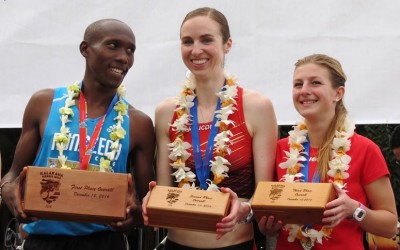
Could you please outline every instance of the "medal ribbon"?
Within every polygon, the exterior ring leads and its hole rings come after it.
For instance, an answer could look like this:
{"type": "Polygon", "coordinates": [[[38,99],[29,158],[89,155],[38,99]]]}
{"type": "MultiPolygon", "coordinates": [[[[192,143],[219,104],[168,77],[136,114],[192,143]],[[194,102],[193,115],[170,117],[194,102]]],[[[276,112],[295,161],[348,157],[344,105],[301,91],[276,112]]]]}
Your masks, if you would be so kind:
{"type": "MultiPolygon", "coordinates": [[[[190,108],[190,113],[192,117],[191,131],[192,139],[193,153],[195,165],[196,174],[198,178],[200,185],[200,189],[207,190],[207,185],[206,181],[209,176],[210,172],[210,161],[213,153],[214,143],[214,139],[218,132],[219,128],[215,126],[217,119],[215,112],[211,126],[205,153],[204,159],[201,154],[200,140],[198,126],[198,112],[197,114],[198,101],[196,97],[194,100],[194,105],[190,108]]],[[[221,106],[220,100],[218,99],[216,110],[219,110],[221,106]]]]}
{"type": "MultiPolygon", "coordinates": [[[[307,137],[307,141],[302,144],[304,149],[304,152],[308,152],[307,153],[305,156],[306,160],[304,162],[304,167],[301,168],[301,172],[304,176],[304,182],[309,182],[309,163],[311,154],[310,149],[310,144],[308,136],[307,137]]],[[[313,183],[319,183],[320,181],[320,176],[317,170],[314,173],[312,180],[313,183]]]]}
{"type": "Polygon", "coordinates": [[[112,109],[119,99],[116,93],[114,97],[108,108],[107,112],[101,118],[97,123],[91,136],[88,145],[86,140],[87,134],[87,126],[86,122],[87,118],[87,104],[82,91],[83,83],[82,85],[79,97],[79,144],[80,166],[80,170],[87,170],[88,162],[89,164],[92,154],[92,150],[96,144],[106,116],[112,111],[112,109]]]}
{"type": "MultiPolygon", "coordinates": [[[[310,150],[311,148],[308,136],[307,137],[307,141],[302,144],[304,149],[304,152],[308,152],[307,153],[305,157],[306,159],[303,165],[305,166],[301,168],[301,172],[304,176],[304,182],[309,182],[309,163],[311,155],[311,151],[310,150]]],[[[320,181],[320,176],[316,168],[316,172],[315,170],[312,180],[313,183],[319,183],[320,181]]],[[[310,228],[313,226],[310,224],[306,224],[305,227],[310,228]]],[[[303,247],[304,249],[308,249],[309,248],[304,248],[304,245],[303,247]]]]}

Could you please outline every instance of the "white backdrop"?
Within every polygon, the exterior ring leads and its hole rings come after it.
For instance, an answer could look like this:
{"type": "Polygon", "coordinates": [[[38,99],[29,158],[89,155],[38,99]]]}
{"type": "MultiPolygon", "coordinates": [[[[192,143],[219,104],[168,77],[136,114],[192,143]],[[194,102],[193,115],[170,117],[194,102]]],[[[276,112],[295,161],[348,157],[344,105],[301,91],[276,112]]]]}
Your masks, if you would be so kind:
{"type": "Polygon", "coordinates": [[[241,86],[259,91],[270,98],[274,104],[279,124],[292,124],[299,119],[291,100],[291,80],[295,63],[298,58],[314,53],[325,53],[340,60],[348,77],[345,100],[351,116],[357,123],[400,123],[400,66],[400,1],[394,0],[279,0],[225,0],[213,1],[191,0],[59,0],[55,1],[41,0],[0,0],[0,95],[0,127],[21,127],[23,111],[32,93],[40,89],[66,85],[82,78],[84,69],[84,60],[77,48],[89,23],[102,18],[117,18],[131,26],[136,36],[137,48],[134,65],[125,80],[128,92],[127,98],[133,106],[142,110],[153,118],[156,105],[164,98],[177,94],[184,79],[185,69],[180,57],[179,27],[186,13],[194,8],[206,6],[215,7],[225,14],[230,24],[234,46],[226,60],[226,69],[238,76],[241,86]]]}

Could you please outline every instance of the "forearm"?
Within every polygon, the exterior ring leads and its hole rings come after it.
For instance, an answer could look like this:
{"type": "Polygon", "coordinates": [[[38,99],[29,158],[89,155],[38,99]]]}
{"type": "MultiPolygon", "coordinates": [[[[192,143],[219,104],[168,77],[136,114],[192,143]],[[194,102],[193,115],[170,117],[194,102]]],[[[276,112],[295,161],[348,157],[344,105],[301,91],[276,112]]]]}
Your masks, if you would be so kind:
{"type": "Polygon", "coordinates": [[[364,230],[369,232],[375,235],[384,237],[388,238],[392,238],[397,232],[397,214],[391,212],[386,210],[372,210],[366,207],[366,215],[363,221],[357,222],[364,230]]]}

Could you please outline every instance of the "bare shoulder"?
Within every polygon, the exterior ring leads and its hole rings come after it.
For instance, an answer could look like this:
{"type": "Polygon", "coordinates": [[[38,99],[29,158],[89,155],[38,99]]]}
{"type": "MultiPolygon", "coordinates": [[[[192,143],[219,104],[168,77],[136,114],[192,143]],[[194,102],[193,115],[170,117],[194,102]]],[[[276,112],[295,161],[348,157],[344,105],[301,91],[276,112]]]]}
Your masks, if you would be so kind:
{"type": "Polygon", "coordinates": [[[159,124],[168,124],[172,118],[176,105],[176,97],[169,97],[158,104],[156,108],[155,115],[155,122],[156,126],[159,124]]]}
{"type": "Polygon", "coordinates": [[[129,104],[129,109],[128,109],[131,122],[131,126],[134,125],[138,126],[139,125],[143,125],[147,126],[149,125],[153,126],[153,124],[152,120],[149,115],[148,115],[142,111],[130,105],[129,104]]]}
{"type": "Polygon", "coordinates": [[[43,89],[36,92],[31,96],[30,102],[35,102],[35,103],[39,102],[39,103],[43,102],[47,102],[52,101],[54,94],[54,89],[46,88],[48,89],[43,89]]]}
{"type": "Polygon", "coordinates": [[[50,110],[54,94],[54,89],[43,89],[34,93],[31,97],[26,107],[24,116],[24,120],[27,120],[33,122],[39,122],[41,123],[47,120],[47,116],[50,110]]]}
{"type": "Polygon", "coordinates": [[[168,97],[157,105],[156,110],[156,117],[158,113],[162,114],[163,113],[169,112],[172,113],[175,108],[176,104],[176,97],[168,97]]]}
{"type": "Polygon", "coordinates": [[[263,131],[267,130],[274,129],[276,125],[276,118],[274,108],[272,103],[269,98],[256,91],[250,90],[245,89],[243,95],[243,110],[247,127],[248,127],[249,133],[253,136],[259,132],[256,131],[263,131]]]}
{"type": "Polygon", "coordinates": [[[270,99],[264,95],[256,91],[255,91],[248,89],[244,89],[243,96],[243,103],[245,111],[254,111],[258,112],[263,111],[269,111],[273,110],[273,105],[270,99]]]}

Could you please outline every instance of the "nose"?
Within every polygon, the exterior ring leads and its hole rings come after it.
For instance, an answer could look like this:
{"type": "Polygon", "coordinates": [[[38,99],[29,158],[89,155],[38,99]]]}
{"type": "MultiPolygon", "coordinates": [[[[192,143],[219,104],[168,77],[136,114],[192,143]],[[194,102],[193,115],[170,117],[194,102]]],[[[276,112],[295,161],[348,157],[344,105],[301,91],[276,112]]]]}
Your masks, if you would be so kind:
{"type": "Polygon", "coordinates": [[[305,95],[309,95],[310,93],[310,85],[308,83],[304,83],[301,88],[300,90],[300,94],[305,95]]]}
{"type": "Polygon", "coordinates": [[[199,42],[194,42],[192,51],[192,55],[197,56],[201,54],[202,54],[203,50],[203,45],[199,42]]]}
{"type": "Polygon", "coordinates": [[[126,50],[122,48],[119,50],[118,51],[117,55],[117,59],[120,63],[125,64],[133,65],[133,54],[129,51],[126,50]]]}

